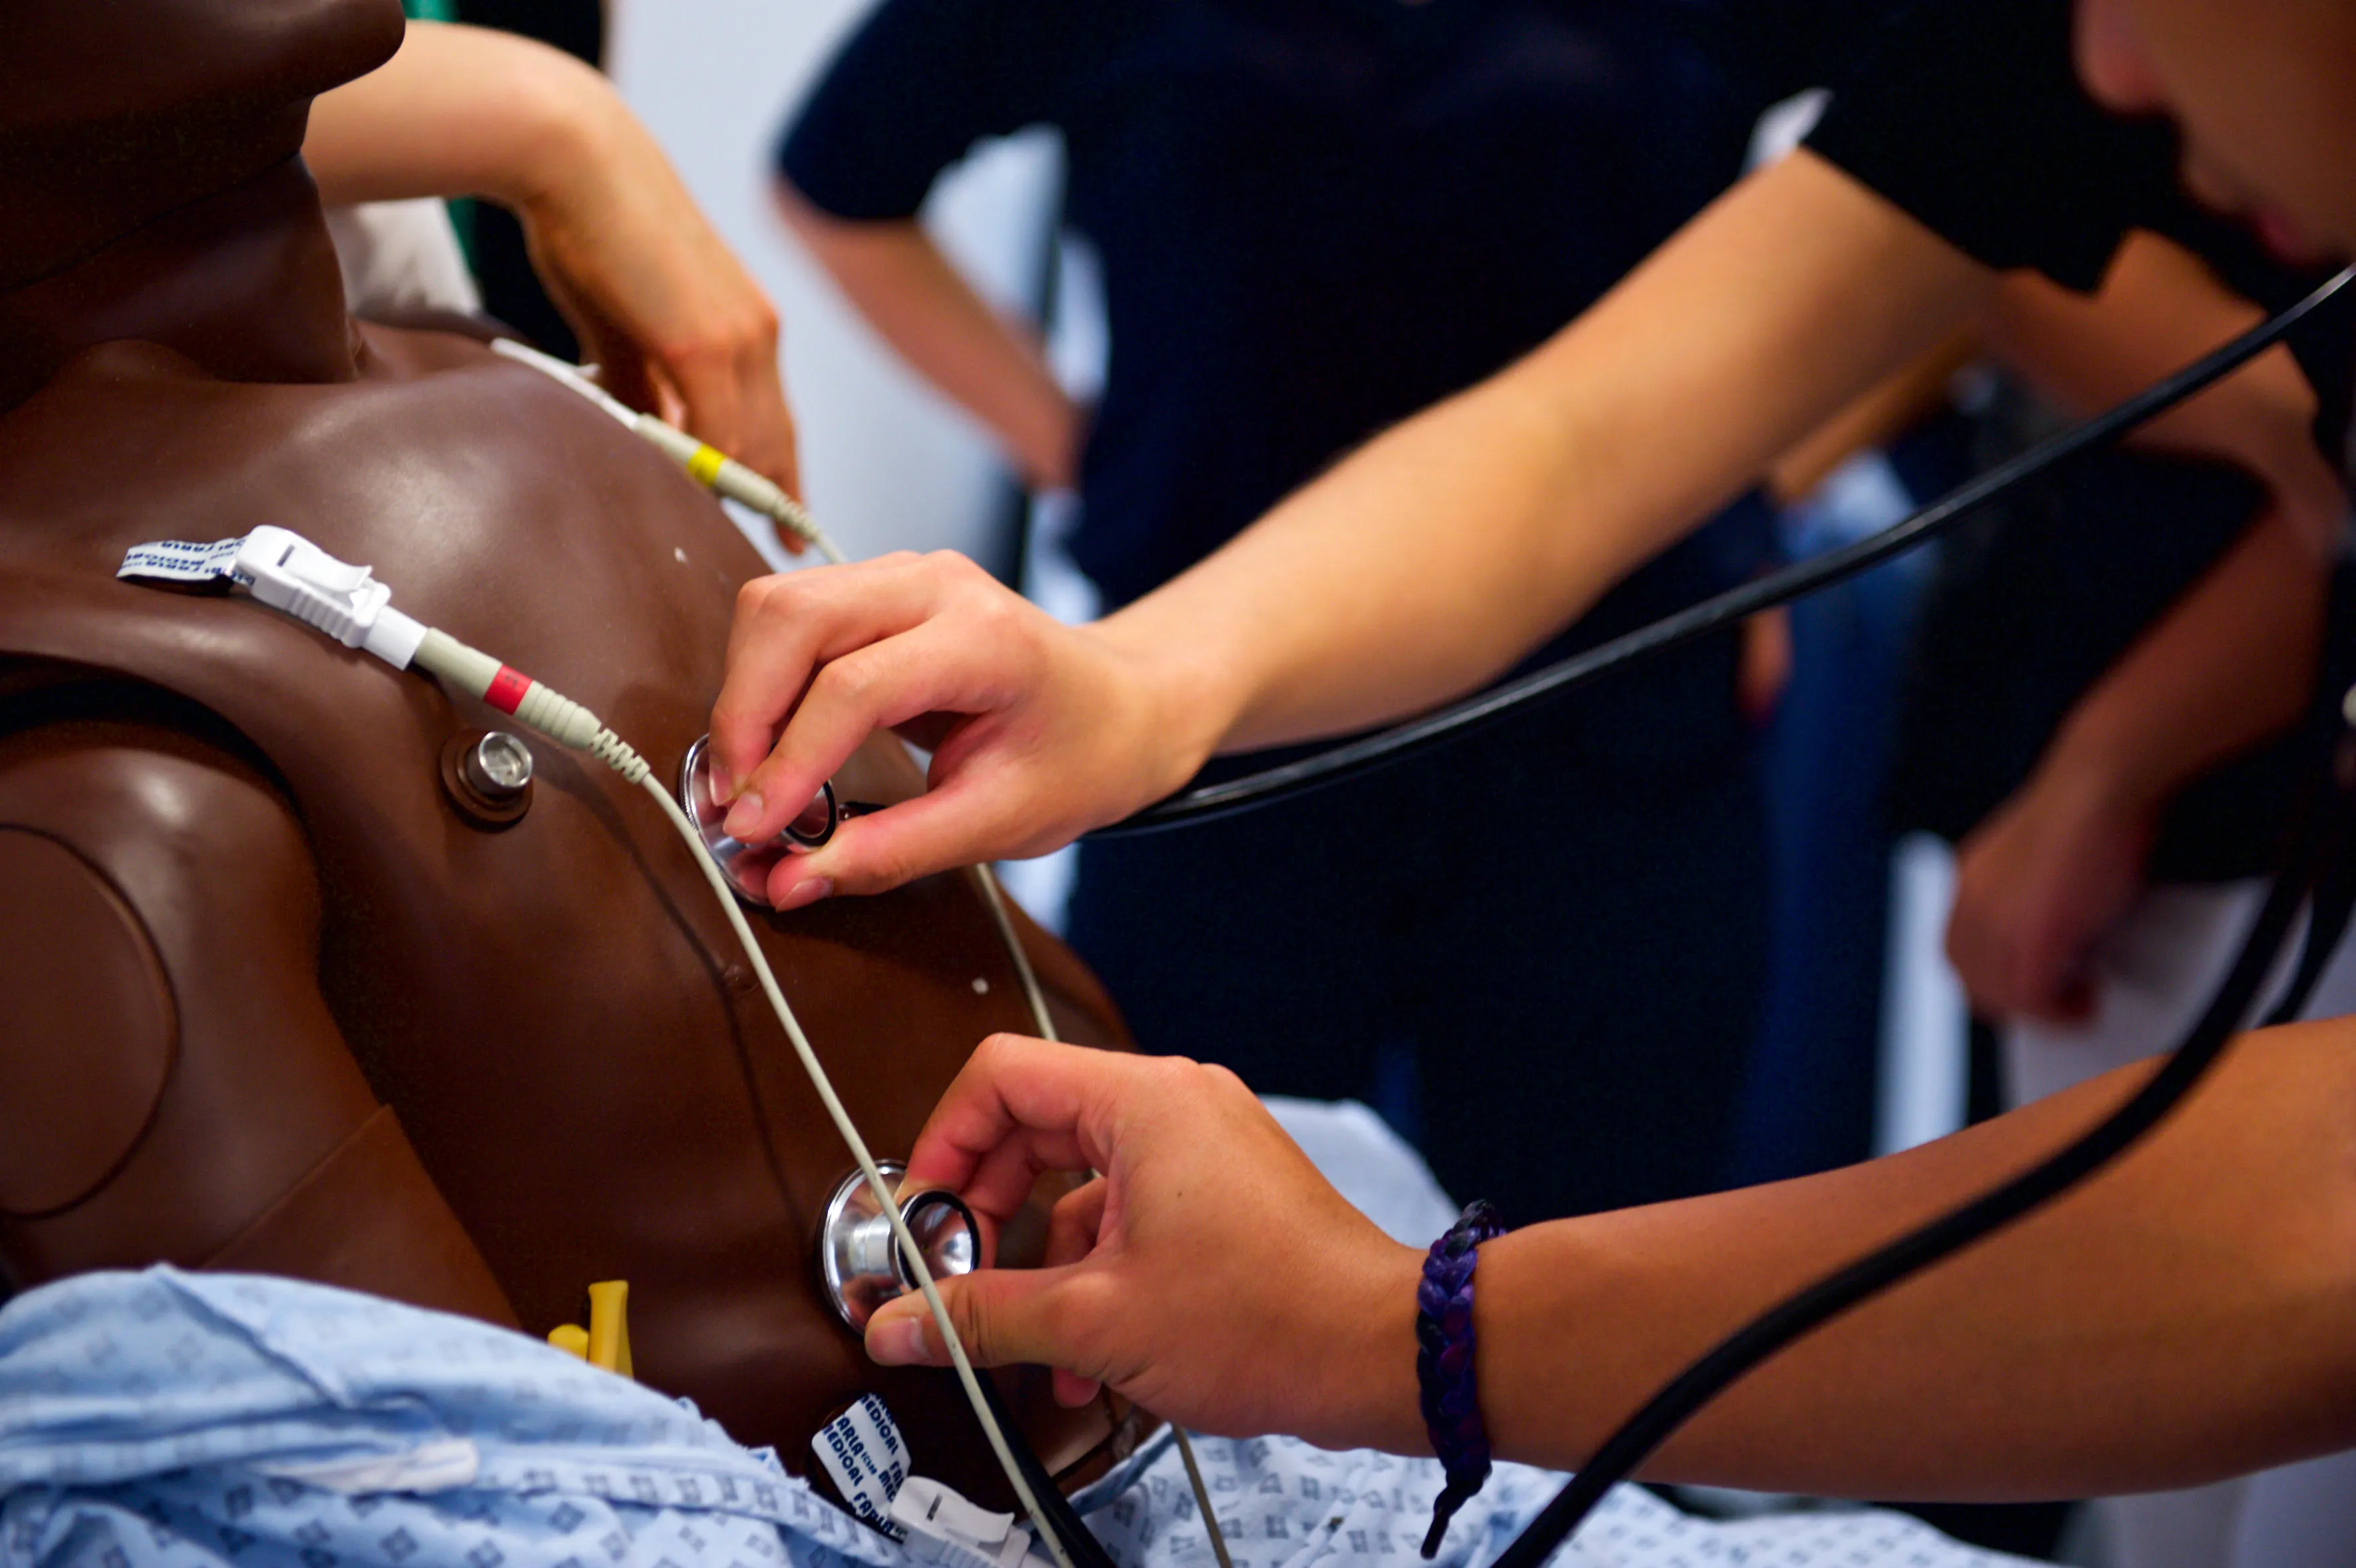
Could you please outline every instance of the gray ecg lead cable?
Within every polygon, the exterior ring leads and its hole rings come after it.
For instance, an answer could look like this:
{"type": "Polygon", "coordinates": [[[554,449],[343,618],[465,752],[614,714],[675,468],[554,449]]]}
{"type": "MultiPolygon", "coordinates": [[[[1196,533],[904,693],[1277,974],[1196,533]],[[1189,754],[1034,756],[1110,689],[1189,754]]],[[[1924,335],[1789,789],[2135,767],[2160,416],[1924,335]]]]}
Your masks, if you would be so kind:
{"type": "Polygon", "coordinates": [[[490,344],[494,353],[537,371],[582,396],[680,465],[699,484],[725,499],[734,499],[773,520],[835,565],[847,560],[806,510],[777,485],[712,446],[655,416],[633,409],[601,388],[583,368],[567,363],[513,338],[501,338],[490,344]]]}

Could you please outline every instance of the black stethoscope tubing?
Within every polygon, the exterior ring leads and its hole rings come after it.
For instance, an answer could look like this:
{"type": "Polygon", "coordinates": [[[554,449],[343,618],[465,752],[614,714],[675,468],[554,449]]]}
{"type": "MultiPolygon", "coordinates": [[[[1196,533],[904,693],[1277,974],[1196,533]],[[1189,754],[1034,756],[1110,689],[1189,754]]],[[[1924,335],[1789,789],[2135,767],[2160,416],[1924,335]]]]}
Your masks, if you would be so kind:
{"type": "Polygon", "coordinates": [[[1580,687],[1636,660],[1710,634],[1759,611],[1782,605],[1849,577],[1949,532],[1968,515],[2091,449],[2105,445],[2202,391],[2280,340],[2356,277],[2353,268],[2338,274],[2300,301],[2222,347],[2116,405],[2008,460],[1886,530],[1718,595],[1601,644],[1415,719],[1236,779],[1194,787],[1086,836],[1093,840],[1134,836],[1223,817],[1345,780],[1483,727],[1535,703],[1580,687]]]}

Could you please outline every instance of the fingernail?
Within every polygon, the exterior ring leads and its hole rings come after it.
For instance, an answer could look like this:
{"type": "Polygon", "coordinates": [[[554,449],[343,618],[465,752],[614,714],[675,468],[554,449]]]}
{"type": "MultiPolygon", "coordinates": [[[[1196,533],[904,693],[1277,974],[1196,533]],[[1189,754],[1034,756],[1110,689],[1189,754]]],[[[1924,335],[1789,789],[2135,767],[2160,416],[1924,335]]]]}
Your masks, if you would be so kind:
{"type": "Polygon", "coordinates": [[[912,1315],[875,1325],[867,1340],[870,1358],[883,1366],[925,1365],[929,1358],[922,1320],[912,1315]]]}
{"type": "Polygon", "coordinates": [[[814,903],[830,896],[834,888],[830,879],[824,877],[808,877],[798,883],[785,897],[777,901],[776,908],[780,911],[790,911],[814,903]]]}
{"type": "Polygon", "coordinates": [[[714,804],[725,807],[734,799],[736,787],[732,776],[716,761],[710,765],[708,781],[710,796],[714,804]]]}
{"type": "Polygon", "coordinates": [[[757,791],[747,791],[736,800],[723,822],[723,831],[733,837],[744,841],[757,824],[764,810],[762,799],[757,791]]]}

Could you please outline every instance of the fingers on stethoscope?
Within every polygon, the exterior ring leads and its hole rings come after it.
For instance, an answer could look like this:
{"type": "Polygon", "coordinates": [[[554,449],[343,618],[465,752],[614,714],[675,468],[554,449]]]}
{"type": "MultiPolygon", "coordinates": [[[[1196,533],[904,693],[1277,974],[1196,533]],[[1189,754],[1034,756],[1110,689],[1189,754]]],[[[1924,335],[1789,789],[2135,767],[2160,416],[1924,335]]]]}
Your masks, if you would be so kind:
{"type": "Polygon", "coordinates": [[[1101,1234],[1109,1188],[1104,1177],[1093,1177],[1058,1200],[1051,1211],[1048,1236],[1044,1257],[1044,1266],[1053,1267],[1082,1262],[1095,1250],[1101,1234]]]}
{"type": "Polygon", "coordinates": [[[814,697],[819,718],[883,694],[867,688],[862,667],[834,669],[846,657],[899,636],[924,621],[931,602],[926,585],[905,570],[904,562],[886,557],[877,562],[757,579],[740,591],[723,683],[712,711],[716,800],[732,803],[771,762],[776,765],[762,779],[777,790],[742,837],[767,838],[842,763],[868,732],[840,740],[816,724],[800,724],[814,697]],[[813,746],[822,734],[830,744],[813,746]]]}

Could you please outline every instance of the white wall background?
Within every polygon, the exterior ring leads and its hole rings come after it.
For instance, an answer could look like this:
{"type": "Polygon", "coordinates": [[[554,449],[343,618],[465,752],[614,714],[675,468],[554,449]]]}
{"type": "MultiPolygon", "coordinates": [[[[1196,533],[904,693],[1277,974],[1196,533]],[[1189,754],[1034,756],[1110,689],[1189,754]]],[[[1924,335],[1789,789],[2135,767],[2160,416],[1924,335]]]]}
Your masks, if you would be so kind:
{"type": "MultiPolygon", "coordinates": [[[[777,304],[785,322],[787,387],[798,423],[807,499],[826,526],[853,556],[898,548],[982,550],[1002,493],[990,448],[969,422],[918,383],[851,313],[771,214],[767,195],[769,156],[777,129],[872,0],[616,0],[609,65],[625,95],[667,149],[697,199],[777,304]]],[[[1057,173],[1053,142],[1037,136],[985,148],[938,190],[926,218],[955,258],[1001,305],[1023,300],[1036,285],[1057,173]]]]}

